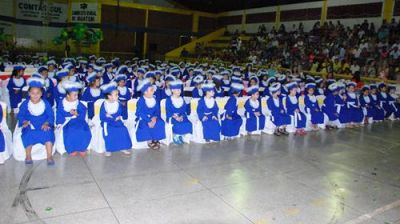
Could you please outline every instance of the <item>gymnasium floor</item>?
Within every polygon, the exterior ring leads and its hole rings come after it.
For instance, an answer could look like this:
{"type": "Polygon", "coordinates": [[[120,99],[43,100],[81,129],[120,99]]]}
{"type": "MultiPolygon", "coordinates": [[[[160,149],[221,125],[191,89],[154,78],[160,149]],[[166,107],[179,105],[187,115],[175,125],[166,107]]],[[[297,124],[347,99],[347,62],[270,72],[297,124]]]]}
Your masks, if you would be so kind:
{"type": "Polygon", "coordinates": [[[160,151],[137,150],[130,158],[117,153],[109,159],[95,153],[84,159],[56,155],[56,166],[48,168],[44,162],[36,162],[33,167],[26,167],[23,163],[10,160],[0,167],[0,223],[97,224],[101,223],[112,224],[116,223],[223,224],[245,223],[268,224],[273,223],[314,224],[357,223],[379,224],[400,223],[400,122],[386,122],[359,129],[313,132],[304,137],[277,137],[268,135],[244,137],[233,141],[202,145],[196,144],[165,147],[160,151]]]}

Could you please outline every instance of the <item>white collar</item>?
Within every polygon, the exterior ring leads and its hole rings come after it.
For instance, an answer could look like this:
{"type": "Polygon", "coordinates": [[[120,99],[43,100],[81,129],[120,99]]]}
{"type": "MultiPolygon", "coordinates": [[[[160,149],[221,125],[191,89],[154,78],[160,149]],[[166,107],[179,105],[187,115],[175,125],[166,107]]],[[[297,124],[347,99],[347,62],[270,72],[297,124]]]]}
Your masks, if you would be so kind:
{"type": "Polygon", "coordinates": [[[309,98],[311,102],[315,103],[316,101],[316,96],[314,95],[307,95],[309,98]]]}
{"type": "Polygon", "coordinates": [[[22,87],[24,84],[24,80],[21,76],[20,78],[15,78],[14,76],[13,81],[14,85],[17,87],[22,87]]]}
{"type": "Polygon", "coordinates": [[[72,110],[77,110],[78,104],[79,104],[79,100],[76,100],[72,102],[68,101],[65,97],[62,101],[62,106],[63,104],[64,111],[69,112],[72,110]]]}
{"type": "Polygon", "coordinates": [[[154,97],[148,98],[144,96],[143,97],[144,99],[147,107],[149,108],[153,108],[156,104],[156,99],[154,97]]]}
{"type": "Polygon", "coordinates": [[[259,100],[255,100],[249,99],[249,103],[252,108],[257,109],[259,108],[259,100]]]}
{"type": "Polygon", "coordinates": [[[166,88],[165,90],[165,94],[168,96],[171,96],[172,93],[170,88],[166,88]]]}
{"type": "Polygon", "coordinates": [[[205,100],[206,107],[210,109],[214,107],[215,103],[215,99],[213,97],[209,98],[204,97],[204,102],[205,100]]]}
{"type": "Polygon", "coordinates": [[[60,82],[57,86],[57,89],[59,93],[64,94],[66,93],[65,89],[63,88],[61,83],[60,82]]]}
{"type": "Polygon", "coordinates": [[[292,96],[288,95],[289,99],[292,104],[297,104],[298,101],[296,96],[292,96]]]}
{"type": "Polygon", "coordinates": [[[120,95],[125,95],[127,92],[127,87],[125,86],[122,87],[118,86],[118,90],[120,95]]]}
{"type": "Polygon", "coordinates": [[[101,93],[101,90],[98,88],[90,88],[89,86],[90,94],[94,97],[99,97],[101,93]]]}
{"type": "Polygon", "coordinates": [[[277,98],[272,97],[273,99],[273,101],[276,107],[279,107],[280,105],[280,101],[279,97],[277,98]]]}
{"type": "Polygon", "coordinates": [[[119,108],[119,103],[118,101],[112,102],[110,102],[107,100],[104,101],[104,106],[107,113],[109,114],[113,114],[117,113],[117,112],[119,108]]]}
{"type": "Polygon", "coordinates": [[[30,113],[31,114],[35,116],[39,116],[43,114],[45,111],[45,104],[43,100],[41,100],[37,103],[35,104],[30,100],[29,99],[28,106],[28,110],[30,113]]]}
{"type": "Polygon", "coordinates": [[[369,96],[365,96],[365,94],[363,97],[366,103],[369,103],[370,101],[370,97],[369,96]]]}
{"type": "Polygon", "coordinates": [[[357,98],[356,97],[356,94],[353,92],[348,92],[349,97],[353,99],[357,98]]]}
{"type": "Polygon", "coordinates": [[[175,108],[181,108],[183,106],[184,102],[183,98],[179,96],[180,97],[175,97],[171,96],[170,99],[171,97],[171,101],[172,103],[175,108]]]}

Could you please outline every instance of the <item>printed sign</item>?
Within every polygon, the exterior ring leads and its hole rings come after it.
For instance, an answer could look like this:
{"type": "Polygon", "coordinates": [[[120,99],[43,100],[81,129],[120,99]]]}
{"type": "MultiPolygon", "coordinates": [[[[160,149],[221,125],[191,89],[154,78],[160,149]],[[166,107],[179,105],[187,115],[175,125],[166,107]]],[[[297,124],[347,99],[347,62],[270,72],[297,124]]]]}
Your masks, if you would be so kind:
{"type": "Polygon", "coordinates": [[[97,19],[97,3],[86,3],[83,2],[79,3],[72,3],[72,15],[71,21],[77,23],[94,23],[98,22],[97,19]]]}
{"type": "Polygon", "coordinates": [[[54,3],[46,1],[38,0],[17,0],[16,5],[16,18],[19,19],[33,20],[37,21],[50,22],[66,22],[67,18],[68,10],[68,5],[61,3],[54,3]]]}

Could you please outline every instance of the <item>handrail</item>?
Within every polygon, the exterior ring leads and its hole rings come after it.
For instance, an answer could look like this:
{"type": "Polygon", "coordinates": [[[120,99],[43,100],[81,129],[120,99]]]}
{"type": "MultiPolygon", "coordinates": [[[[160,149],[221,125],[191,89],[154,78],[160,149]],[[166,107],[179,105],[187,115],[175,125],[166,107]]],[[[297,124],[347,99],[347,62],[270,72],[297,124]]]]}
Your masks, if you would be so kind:
{"type": "MultiPolygon", "coordinates": [[[[177,57],[173,58],[169,57],[165,59],[175,62],[186,61],[190,61],[191,63],[195,62],[206,63],[215,63],[232,64],[232,63],[228,61],[216,60],[210,60],[202,58],[181,57],[177,57]]],[[[385,80],[381,78],[365,77],[361,77],[361,80],[365,82],[383,82],[393,84],[400,84],[400,82],[395,80],[385,80]]],[[[327,76],[327,72],[318,72],[312,71],[302,70],[302,72],[307,73],[314,76],[321,76],[324,78],[328,77],[327,76]]],[[[353,76],[344,74],[334,73],[334,78],[337,79],[347,79],[351,80],[353,76]]],[[[277,67],[273,67],[274,69],[282,71],[289,71],[291,70],[287,68],[277,67]]],[[[263,65],[259,66],[256,67],[260,68],[271,68],[271,66],[269,65],[263,65]]],[[[239,63],[239,65],[243,66],[247,64],[245,63],[239,63]]]]}

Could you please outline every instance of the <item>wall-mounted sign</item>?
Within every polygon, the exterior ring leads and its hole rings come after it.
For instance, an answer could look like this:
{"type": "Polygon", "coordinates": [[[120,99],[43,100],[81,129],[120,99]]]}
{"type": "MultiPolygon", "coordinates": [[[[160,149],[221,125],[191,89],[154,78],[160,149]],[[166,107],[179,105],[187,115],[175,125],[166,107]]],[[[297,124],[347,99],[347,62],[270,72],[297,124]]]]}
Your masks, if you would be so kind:
{"type": "Polygon", "coordinates": [[[83,2],[79,3],[72,3],[71,9],[72,9],[71,17],[71,21],[77,23],[97,23],[97,3],[88,3],[83,2]]]}
{"type": "Polygon", "coordinates": [[[16,18],[19,19],[33,20],[37,21],[50,22],[66,22],[68,11],[68,5],[61,3],[55,3],[46,1],[38,0],[16,0],[16,18]]]}

